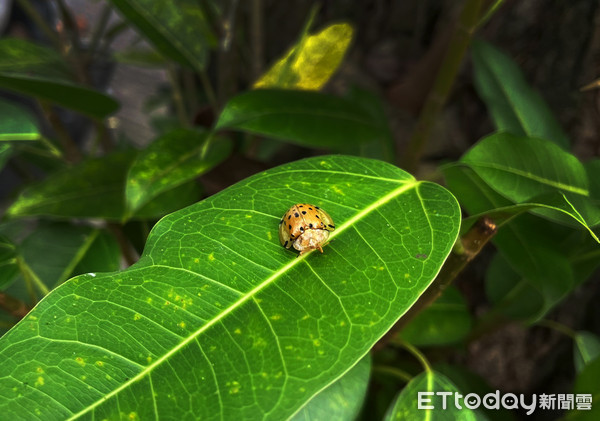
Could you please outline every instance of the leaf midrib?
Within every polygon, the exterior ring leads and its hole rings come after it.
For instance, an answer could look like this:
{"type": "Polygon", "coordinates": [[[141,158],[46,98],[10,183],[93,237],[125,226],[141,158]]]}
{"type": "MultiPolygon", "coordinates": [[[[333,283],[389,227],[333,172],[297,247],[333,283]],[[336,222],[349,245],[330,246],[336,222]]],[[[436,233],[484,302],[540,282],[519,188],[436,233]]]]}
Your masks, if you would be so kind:
{"type": "Polygon", "coordinates": [[[514,168],[488,162],[482,163],[464,161],[470,166],[474,168],[484,168],[502,171],[529,179],[559,189],[586,196],[589,196],[589,192],[587,189],[565,184],[561,182],[552,180],[533,174],[533,173],[514,168]]]}
{"type": "MultiPolygon", "coordinates": [[[[236,301],[218,315],[202,326],[189,336],[151,364],[117,388],[96,401],[79,412],[71,416],[68,420],[74,420],[90,411],[128,387],[132,384],[140,380],[150,373],[158,366],[182,349],[194,341],[200,335],[245,303],[255,297],[259,292],[272,283],[282,275],[290,270],[312,254],[314,250],[293,259],[251,290],[244,294],[236,301]]],[[[410,189],[417,188],[422,182],[414,180],[410,183],[404,183],[392,191],[363,209],[351,218],[337,227],[328,238],[332,239],[339,235],[370,213],[379,207],[382,206],[410,189]]]]}

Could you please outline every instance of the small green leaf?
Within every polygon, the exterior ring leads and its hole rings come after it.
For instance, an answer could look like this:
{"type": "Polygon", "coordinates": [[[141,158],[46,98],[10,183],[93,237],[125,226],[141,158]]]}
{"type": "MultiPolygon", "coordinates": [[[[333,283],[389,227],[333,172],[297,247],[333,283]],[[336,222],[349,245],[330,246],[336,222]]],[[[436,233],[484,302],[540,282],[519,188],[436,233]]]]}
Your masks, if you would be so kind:
{"type": "Polygon", "coordinates": [[[7,214],[12,217],[35,216],[77,217],[102,218],[120,220],[124,214],[124,184],[127,171],[136,155],[134,151],[116,153],[105,157],[89,160],[62,171],[52,174],[41,182],[27,187],[8,210],[7,214]]]}
{"type": "Polygon", "coordinates": [[[423,311],[416,316],[399,334],[398,338],[402,341],[408,342],[416,346],[436,346],[453,344],[464,338],[470,331],[472,320],[464,299],[458,290],[453,287],[449,287],[444,292],[436,301],[423,311]]]}
{"type": "Polygon", "coordinates": [[[38,77],[25,75],[0,73],[0,88],[12,91],[42,99],[47,100],[56,104],[82,113],[97,118],[103,118],[116,111],[119,107],[119,103],[111,97],[85,87],[58,79],[52,79],[44,77],[38,77]]]}
{"type": "Polygon", "coordinates": [[[210,133],[184,129],[180,129],[169,132],[157,139],[138,155],[128,174],[126,190],[126,198],[129,209],[135,211],[154,197],[163,192],[178,186],[206,172],[222,161],[230,153],[231,145],[228,139],[220,138],[212,140],[206,156],[202,157],[203,150],[209,146],[207,143],[210,133]]]}
{"type": "Polygon", "coordinates": [[[574,339],[573,348],[574,363],[577,373],[581,373],[585,366],[595,360],[600,354],[600,337],[593,333],[585,331],[579,331],[574,339]]]}
{"type": "Polygon", "coordinates": [[[63,58],[55,51],[40,45],[29,42],[25,40],[14,38],[4,38],[0,40],[0,57],[4,58],[0,64],[0,74],[18,74],[52,78],[57,78],[65,80],[73,80],[73,75],[63,58]]]}
{"type": "Polygon", "coordinates": [[[209,43],[214,43],[214,37],[211,33],[208,22],[200,5],[192,0],[180,0],[176,2],[165,0],[110,0],[113,5],[122,13],[127,20],[137,27],[142,34],[165,56],[190,67],[199,72],[203,70],[206,64],[209,43]]]}
{"type": "Polygon", "coordinates": [[[520,69],[510,58],[490,44],[480,40],[475,40],[472,45],[475,81],[475,85],[480,96],[486,104],[498,131],[505,131],[518,136],[526,136],[544,139],[552,142],[565,150],[569,150],[569,138],[562,129],[546,103],[538,93],[528,85],[520,69]]]}
{"type": "MultiPolygon", "coordinates": [[[[163,192],[154,197],[135,212],[132,219],[156,219],[197,202],[200,199],[202,191],[201,186],[194,180],[190,181],[163,192]]],[[[123,218],[128,219],[129,215],[123,218]]]]}
{"type": "Polygon", "coordinates": [[[37,126],[36,119],[26,110],[22,106],[18,106],[4,100],[0,100],[0,114],[3,118],[0,121],[0,141],[27,141],[40,139],[41,135],[37,126]]]}
{"type": "Polygon", "coordinates": [[[369,381],[371,365],[371,359],[368,354],[360,360],[356,365],[335,382],[312,398],[302,409],[291,418],[292,421],[327,420],[325,419],[340,420],[352,420],[356,419],[363,403],[366,394],[369,381]]]}
{"type": "Polygon", "coordinates": [[[118,418],[123,414],[141,419],[285,419],[354,366],[414,302],[434,280],[457,238],[461,216],[456,200],[442,186],[416,180],[407,173],[385,162],[344,156],[320,156],[277,167],[248,178],[211,197],[159,220],[150,234],[140,261],[122,272],[77,276],[54,290],[14,328],[0,339],[0,381],[0,409],[7,418],[50,419],[118,418]],[[293,202],[308,202],[325,208],[337,225],[323,254],[314,251],[301,256],[281,246],[277,235],[280,218],[293,202]]]}
{"type": "Polygon", "coordinates": [[[254,88],[270,88],[316,90],[321,89],[327,82],[338,68],[351,42],[353,33],[352,25],[345,23],[331,25],[315,34],[304,37],[280,59],[254,84],[254,88]]]}
{"type": "Polygon", "coordinates": [[[94,271],[104,272],[118,270],[121,253],[115,239],[106,232],[84,226],[76,226],[65,223],[45,223],[35,229],[22,243],[19,247],[19,252],[28,266],[47,286],[51,288],[76,275],[94,271]]]}
{"type": "Polygon", "coordinates": [[[587,196],[589,195],[587,175],[583,166],[574,156],[566,152],[554,144],[536,138],[519,137],[506,133],[497,133],[484,138],[474,146],[461,158],[461,162],[466,164],[474,170],[483,180],[487,184],[502,195],[515,202],[522,202],[546,192],[562,191],[587,196]]]}
{"type": "Polygon", "coordinates": [[[272,90],[254,90],[237,96],[230,100],[225,107],[216,125],[216,129],[234,129],[276,138],[303,145],[323,148],[344,146],[369,142],[384,138],[385,134],[380,124],[372,116],[365,113],[363,107],[350,100],[310,91],[272,90]]]}
{"type": "Polygon", "coordinates": [[[385,416],[384,421],[403,420],[426,420],[430,421],[443,420],[483,420],[487,419],[477,411],[461,405],[461,410],[454,405],[454,395],[446,396],[447,401],[445,405],[442,396],[435,393],[440,392],[461,393],[454,384],[445,376],[434,371],[426,371],[409,382],[399,394],[385,416]]]}
{"type": "Polygon", "coordinates": [[[60,55],[53,51],[41,46],[17,39],[0,39],[0,57],[4,58],[0,66],[0,88],[40,98],[94,117],[103,118],[117,110],[120,105],[114,99],[84,86],[75,84],[70,71],[60,55]]]}
{"type": "MultiPolygon", "coordinates": [[[[523,279],[500,290],[520,292],[522,287],[537,309],[537,300],[532,300],[531,295],[540,294],[543,307],[530,317],[533,322],[563,298],[577,285],[571,261],[566,257],[567,253],[560,244],[572,230],[528,214],[521,214],[518,218],[503,225],[492,240],[513,269],[517,271],[523,279]],[[530,287],[537,291],[533,293],[530,287]]],[[[454,166],[444,168],[447,184],[470,214],[483,214],[508,206],[509,202],[492,189],[470,168],[454,166]]],[[[515,300],[527,302],[527,298],[519,298],[515,300]]],[[[500,278],[499,282],[509,282],[500,278]]]]}

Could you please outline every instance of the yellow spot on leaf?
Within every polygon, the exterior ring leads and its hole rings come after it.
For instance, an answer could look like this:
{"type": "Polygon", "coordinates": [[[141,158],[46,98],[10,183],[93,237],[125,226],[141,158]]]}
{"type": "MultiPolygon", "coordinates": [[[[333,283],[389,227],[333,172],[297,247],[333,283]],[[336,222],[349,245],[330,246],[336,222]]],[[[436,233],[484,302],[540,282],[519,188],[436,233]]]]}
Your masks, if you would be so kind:
{"type": "Polygon", "coordinates": [[[35,384],[36,387],[39,387],[44,385],[45,381],[43,377],[41,376],[39,376],[36,381],[35,384]]]}
{"type": "Polygon", "coordinates": [[[140,314],[136,313],[137,314],[134,314],[133,318],[135,321],[140,320],[142,316],[140,314]]]}
{"type": "Polygon", "coordinates": [[[235,334],[241,334],[241,330],[240,328],[236,328],[234,331],[235,334]]]}
{"type": "Polygon", "coordinates": [[[272,234],[270,230],[269,232],[268,230],[267,235],[268,240],[272,240],[272,234]]]}
{"type": "Polygon", "coordinates": [[[86,365],[86,364],[83,358],[80,357],[76,357],[75,360],[81,367],[82,365],[82,367],[86,365]]]}
{"type": "Polygon", "coordinates": [[[241,386],[239,382],[235,381],[231,381],[233,382],[229,382],[226,384],[229,388],[229,393],[232,394],[237,394],[239,391],[241,386]]]}
{"type": "Polygon", "coordinates": [[[271,316],[270,319],[275,321],[278,320],[279,320],[283,317],[279,314],[275,314],[271,316]]]}
{"type": "Polygon", "coordinates": [[[95,362],[95,365],[101,368],[104,367],[104,362],[99,360],[95,362]]]}
{"type": "Polygon", "coordinates": [[[147,356],[146,359],[148,364],[150,364],[153,360],[152,356],[147,356]]]}
{"type": "Polygon", "coordinates": [[[36,370],[36,372],[41,374],[45,372],[44,371],[42,367],[37,367],[36,370]]]}
{"type": "Polygon", "coordinates": [[[186,323],[182,321],[178,323],[178,326],[183,329],[186,327],[186,323]]]}
{"type": "Polygon", "coordinates": [[[214,253],[212,252],[208,255],[208,259],[211,261],[214,261],[215,260],[214,253]]]}
{"type": "Polygon", "coordinates": [[[139,417],[137,413],[135,412],[130,412],[128,416],[128,419],[132,421],[140,420],[139,419],[139,417]]]}
{"type": "Polygon", "coordinates": [[[332,185],[331,188],[336,194],[344,196],[345,194],[340,188],[334,185],[332,185]]]}
{"type": "Polygon", "coordinates": [[[313,342],[314,346],[319,347],[321,344],[320,340],[317,339],[313,340],[313,342]]]}

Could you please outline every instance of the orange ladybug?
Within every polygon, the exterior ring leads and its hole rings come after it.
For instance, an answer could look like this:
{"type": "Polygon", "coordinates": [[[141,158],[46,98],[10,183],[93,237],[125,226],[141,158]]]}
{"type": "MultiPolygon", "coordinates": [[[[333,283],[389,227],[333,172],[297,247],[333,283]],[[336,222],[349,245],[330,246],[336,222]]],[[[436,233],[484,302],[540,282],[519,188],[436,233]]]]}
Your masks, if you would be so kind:
{"type": "Polygon", "coordinates": [[[295,204],[284,214],[279,224],[279,238],[282,245],[287,249],[293,245],[296,250],[300,251],[300,255],[311,250],[318,249],[323,253],[322,246],[324,246],[335,226],[332,219],[325,211],[318,207],[313,205],[304,203],[305,204],[295,204]]]}

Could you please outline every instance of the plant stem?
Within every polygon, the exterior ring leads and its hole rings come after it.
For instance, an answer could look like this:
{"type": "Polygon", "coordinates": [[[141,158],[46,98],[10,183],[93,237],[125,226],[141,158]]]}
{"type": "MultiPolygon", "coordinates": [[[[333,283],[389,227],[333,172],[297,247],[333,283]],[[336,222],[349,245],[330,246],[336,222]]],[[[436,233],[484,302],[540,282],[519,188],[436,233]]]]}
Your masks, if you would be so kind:
{"type": "Polygon", "coordinates": [[[423,367],[425,371],[430,372],[432,371],[431,367],[428,362],[424,355],[415,347],[412,345],[406,342],[402,342],[401,345],[403,347],[416,357],[419,361],[423,367]]]}
{"type": "Polygon", "coordinates": [[[100,18],[97,23],[92,32],[91,40],[88,49],[90,56],[93,56],[97,50],[101,39],[107,27],[112,10],[112,4],[106,4],[103,9],[101,13],[100,18]]]}
{"type": "Polygon", "coordinates": [[[542,319],[536,323],[536,325],[546,327],[557,331],[565,335],[570,337],[571,339],[576,340],[577,334],[574,330],[562,324],[552,320],[542,319]]]}
{"type": "Polygon", "coordinates": [[[255,81],[261,76],[263,70],[264,56],[264,34],[263,29],[264,5],[263,0],[252,0],[250,15],[250,33],[252,53],[251,60],[252,79],[255,81]]]}
{"type": "Polygon", "coordinates": [[[403,370],[394,367],[386,366],[374,366],[372,370],[374,373],[378,373],[390,375],[394,377],[398,378],[406,383],[410,382],[414,378],[410,374],[403,370]]]}
{"type": "MultiPolygon", "coordinates": [[[[50,291],[48,287],[44,283],[24,260],[21,256],[17,256],[17,262],[19,269],[25,280],[28,285],[35,285],[38,289],[43,295],[47,295],[50,291]]],[[[34,295],[33,302],[37,301],[34,295]]]]}
{"type": "Polygon", "coordinates": [[[37,100],[42,110],[44,115],[59,139],[65,151],[67,161],[72,162],[79,162],[83,157],[79,149],[60,119],[54,110],[51,105],[42,100],[37,100]]]}
{"type": "Polygon", "coordinates": [[[475,27],[477,29],[478,29],[487,23],[488,20],[496,13],[499,8],[504,2],[504,0],[496,0],[488,9],[477,23],[475,27]]]}
{"type": "Polygon", "coordinates": [[[29,0],[18,0],[19,4],[23,10],[32,20],[48,38],[55,49],[61,53],[64,53],[64,49],[60,39],[56,32],[46,21],[39,13],[37,9],[33,6],[29,0]]]}
{"type": "Polygon", "coordinates": [[[123,257],[129,266],[135,263],[138,259],[135,253],[133,248],[124,233],[121,225],[114,223],[108,223],[108,227],[115,237],[118,243],[123,257]]]}
{"type": "Polygon", "coordinates": [[[446,54],[438,72],[432,88],[422,109],[403,159],[402,165],[407,171],[412,172],[416,170],[434,125],[449,94],[479,19],[482,0],[465,0],[464,5],[454,32],[450,40],[446,54]]]}
{"type": "Polygon", "coordinates": [[[19,319],[19,320],[26,316],[30,309],[28,307],[24,302],[9,295],[3,292],[0,295],[0,307],[8,313],[15,317],[19,319]]]}
{"type": "Polygon", "coordinates": [[[66,266],[63,271],[60,275],[54,287],[56,287],[65,282],[68,278],[73,272],[75,268],[80,262],[83,258],[95,240],[98,236],[100,232],[98,229],[95,229],[86,237],[82,245],[78,249],[76,253],[66,266]]]}
{"type": "Polygon", "coordinates": [[[453,250],[445,262],[436,278],[429,287],[393,327],[380,340],[373,349],[378,350],[382,348],[390,341],[418,314],[434,302],[451,283],[469,262],[475,258],[490,239],[494,236],[497,231],[497,226],[492,220],[486,217],[482,217],[476,222],[464,236],[458,239],[453,250]]]}
{"type": "Polygon", "coordinates": [[[190,122],[188,118],[184,102],[183,95],[179,81],[176,68],[172,65],[170,65],[168,71],[172,87],[172,91],[173,99],[176,110],[177,115],[180,123],[183,127],[190,127],[190,122]]]}

